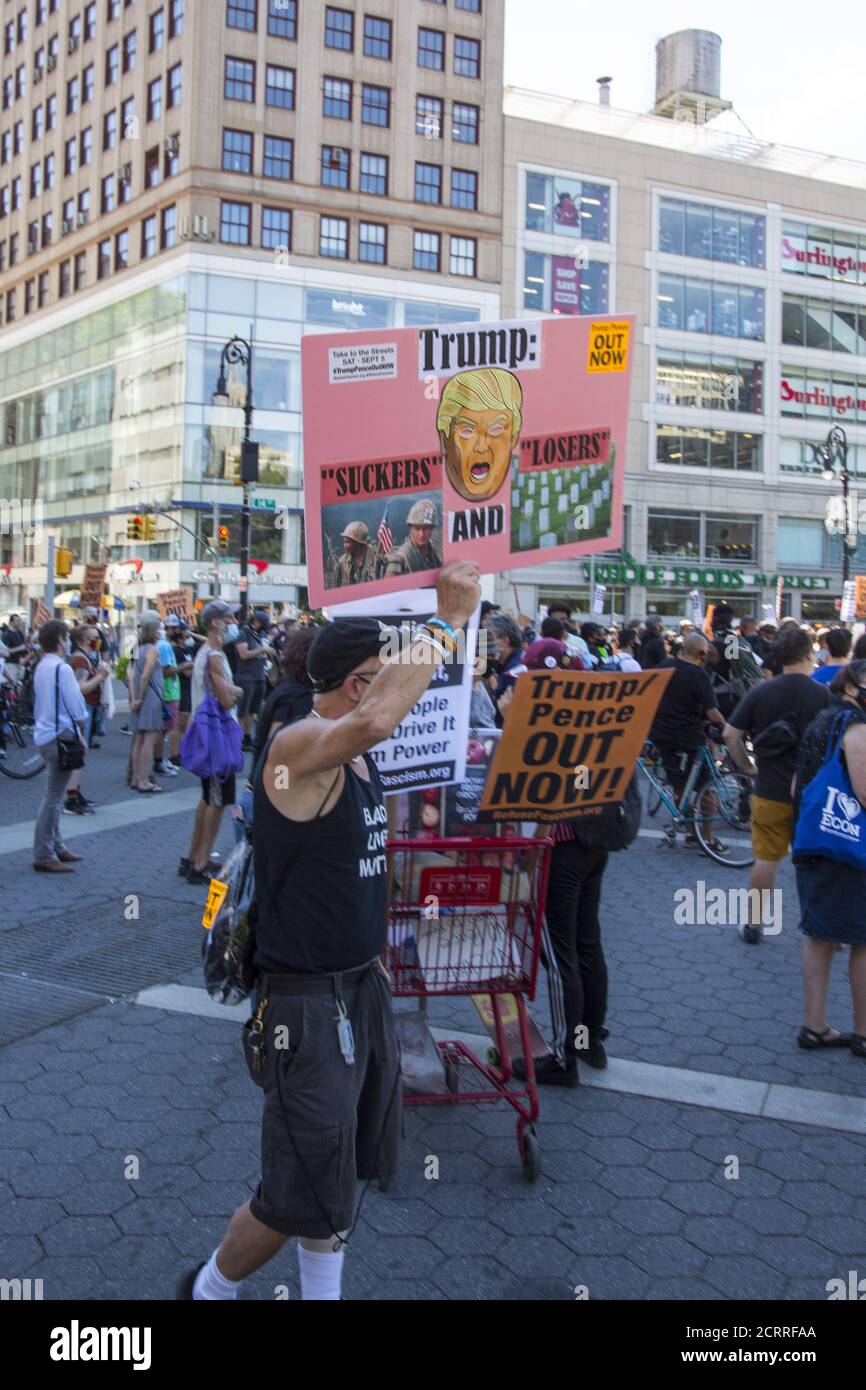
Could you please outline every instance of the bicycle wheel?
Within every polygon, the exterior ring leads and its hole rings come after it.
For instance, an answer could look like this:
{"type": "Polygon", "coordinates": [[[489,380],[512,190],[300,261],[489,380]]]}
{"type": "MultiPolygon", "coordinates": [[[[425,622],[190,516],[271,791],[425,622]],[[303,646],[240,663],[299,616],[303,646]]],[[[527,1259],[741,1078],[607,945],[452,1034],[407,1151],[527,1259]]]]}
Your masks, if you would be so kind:
{"type": "Polygon", "coordinates": [[[8,722],[3,726],[4,746],[0,750],[0,773],[15,780],[27,780],[39,774],[45,767],[45,762],[39,748],[34,744],[32,727],[20,725],[16,722],[8,722]]]}
{"type": "Polygon", "coordinates": [[[713,781],[702,789],[695,802],[695,831],[703,852],[716,863],[733,868],[744,868],[754,863],[750,834],[753,779],[736,769],[725,769],[717,772],[713,781]]]}

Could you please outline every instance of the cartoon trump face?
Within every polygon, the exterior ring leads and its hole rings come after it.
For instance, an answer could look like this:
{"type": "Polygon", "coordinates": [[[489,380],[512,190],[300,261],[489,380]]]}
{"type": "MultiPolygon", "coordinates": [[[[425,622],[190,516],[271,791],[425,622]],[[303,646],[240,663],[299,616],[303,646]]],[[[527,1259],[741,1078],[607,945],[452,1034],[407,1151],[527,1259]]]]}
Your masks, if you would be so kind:
{"type": "Polygon", "coordinates": [[[479,502],[494,496],[505,482],[513,449],[519,437],[522,420],[522,388],[516,375],[498,368],[480,368],[459,373],[447,382],[439,404],[437,425],[449,480],[460,496],[471,502],[479,502]]]}

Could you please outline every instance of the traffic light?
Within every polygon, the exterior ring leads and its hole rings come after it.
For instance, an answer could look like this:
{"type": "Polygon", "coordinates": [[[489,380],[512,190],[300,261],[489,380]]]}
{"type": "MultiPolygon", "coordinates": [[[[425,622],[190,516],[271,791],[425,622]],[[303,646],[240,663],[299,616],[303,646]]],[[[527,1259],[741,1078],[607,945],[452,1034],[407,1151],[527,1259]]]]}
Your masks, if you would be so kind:
{"type": "Polygon", "coordinates": [[[140,516],[134,516],[127,519],[127,539],[135,541],[141,541],[143,533],[143,518],[140,516]]]}
{"type": "Polygon", "coordinates": [[[73,552],[69,549],[64,547],[60,547],[56,550],[55,561],[55,572],[57,577],[63,578],[67,578],[71,573],[73,562],[73,552]]]}
{"type": "Polygon", "coordinates": [[[222,525],[218,529],[218,533],[219,549],[222,551],[228,551],[229,545],[229,527],[222,525]]]}
{"type": "Polygon", "coordinates": [[[142,520],[142,539],[149,542],[156,540],[156,519],[152,516],[145,516],[142,520]]]}

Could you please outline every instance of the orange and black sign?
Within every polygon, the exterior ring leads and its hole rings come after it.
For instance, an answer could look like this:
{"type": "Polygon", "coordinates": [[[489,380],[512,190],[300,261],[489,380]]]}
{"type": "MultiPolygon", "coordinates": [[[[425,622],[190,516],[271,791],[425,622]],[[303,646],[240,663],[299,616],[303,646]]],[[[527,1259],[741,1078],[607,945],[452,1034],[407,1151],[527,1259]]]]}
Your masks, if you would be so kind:
{"type": "Polygon", "coordinates": [[[519,676],[484,791],[480,810],[498,821],[531,821],[550,822],[569,819],[587,810],[619,802],[624,795],[662,695],[673,673],[671,668],[633,673],[543,672],[527,671],[519,676]]]}

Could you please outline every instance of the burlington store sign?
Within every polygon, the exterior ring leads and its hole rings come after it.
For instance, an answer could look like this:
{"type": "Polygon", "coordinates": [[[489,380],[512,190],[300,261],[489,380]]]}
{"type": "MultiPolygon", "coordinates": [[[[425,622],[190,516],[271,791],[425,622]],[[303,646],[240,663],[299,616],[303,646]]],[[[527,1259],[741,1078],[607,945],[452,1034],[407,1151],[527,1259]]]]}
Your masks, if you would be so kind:
{"type": "MultiPolygon", "coordinates": [[[[736,569],[727,566],[705,567],[686,565],[642,565],[625,552],[617,562],[595,562],[595,582],[631,586],[726,589],[733,591],[746,589],[775,587],[779,576],[736,569]]],[[[830,577],[822,576],[782,575],[784,588],[828,591],[831,586],[830,577]]],[[[589,564],[584,562],[584,577],[588,582],[592,573],[589,564]]]]}

